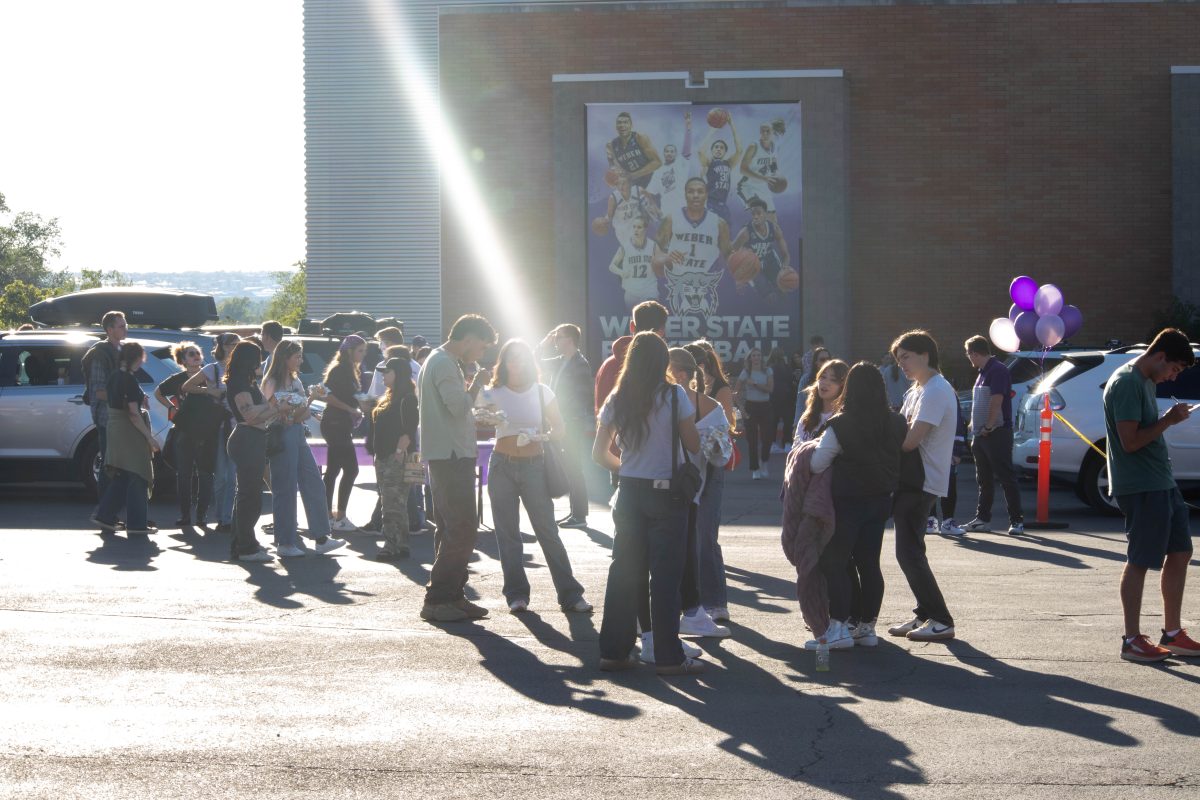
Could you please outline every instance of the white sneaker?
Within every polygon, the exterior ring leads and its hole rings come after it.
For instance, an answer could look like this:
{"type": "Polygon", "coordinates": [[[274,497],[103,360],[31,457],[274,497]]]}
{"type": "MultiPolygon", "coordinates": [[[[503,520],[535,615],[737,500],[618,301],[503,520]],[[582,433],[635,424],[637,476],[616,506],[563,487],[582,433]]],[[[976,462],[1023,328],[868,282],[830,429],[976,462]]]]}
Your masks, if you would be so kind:
{"type": "Polygon", "coordinates": [[[991,523],[974,518],[963,526],[966,532],[991,532],[992,530],[991,523]]]}
{"type": "Polygon", "coordinates": [[[758,480],[762,477],[759,470],[751,470],[751,476],[752,480],[758,480]]]}
{"type": "Polygon", "coordinates": [[[348,518],[344,517],[342,519],[333,521],[331,525],[331,530],[341,532],[354,532],[359,530],[357,526],[352,523],[348,518]]]}
{"type": "Polygon", "coordinates": [[[330,537],[323,543],[314,544],[314,553],[321,554],[327,553],[345,546],[348,543],[344,540],[330,537]]]}
{"type": "Polygon", "coordinates": [[[679,636],[689,636],[723,638],[731,635],[730,629],[724,626],[718,625],[701,606],[693,615],[684,614],[680,619],[679,636]]]}
{"type": "Polygon", "coordinates": [[[953,518],[944,521],[941,525],[941,532],[948,535],[961,536],[965,534],[966,532],[965,528],[961,527],[953,518]]]}
{"type": "Polygon", "coordinates": [[[940,526],[936,517],[931,516],[927,518],[926,534],[934,534],[940,532],[940,526]]]}
{"type": "Polygon", "coordinates": [[[889,627],[888,630],[889,635],[900,637],[905,637],[910,631],[915,630],[925,625],[925,621],[915,616],[912,620],[889,627]]]}
{"type": "Polygon", "coordinates": [[[585,599],[582,598],[569,605],[563,607],[563,611],[570,613],[579,613],[583,614],[590,613],[594,610],[592,604],[588,603],[585,599]]]}
{"type": "Polygon", "coordinates": [[[907,639],[915,641],[938,641],[952,639],[955,637],[954,625],[946,625],[931,619],[925,622],[923,626],[908,632],[907,639]]]}
{"type": "Polygon", "coordinates": [[[281,557],[300,557],[306,555],[306,551],[294,546],[283,546],[277,548],[277,555],[281,557]]]}
{"type": "Polygon", "coordinates": [[[765,479],[770,477],[768,467],[764,464],[760,470],[760,476],[765,479]]]}
{"type": "MultiPolygon", "coordinates": [[[[655,664],[653,640],[653,632],[646,632],[641,634],[641,648],[638,658],[644,663],[651,664],[655,664]]],[[[681,639],[681,643],[685,658],[697,658],[703,655],[703,651],[697,646],[681,639]]]]}
{"type": "Polygon", "coordinates": [[[878,639],[875,630],[875,621],[869,622],[861,622],[852,629],[851,633],[855,646],[874,647],[878,645],[878,639]]]}
{"type": "MultiPolygon", "coordinates": [[[[825,635],[826,642],[830,650],[841,649],[850,649],[854,647],[855,643],[848,627],[843,621],[831,620],[825,635]]],[[[811,651],[819,648],[819,640],[814,638],[805,642],[804,648],[811,651]]]]}
{"type": "Polygon", "coordinates": [[[273,556],[264,550],[259,550],[255,552],[247,554],[239,555],[237,560],[244,562],[268,562],[273,560],[273,556]]]}
{"type": "Polygon", "coordinates": [[[521,599],[515,599],[508,604],[509,611],[514,614],[521,613],[528,610],[528,601],[521,599]]]}

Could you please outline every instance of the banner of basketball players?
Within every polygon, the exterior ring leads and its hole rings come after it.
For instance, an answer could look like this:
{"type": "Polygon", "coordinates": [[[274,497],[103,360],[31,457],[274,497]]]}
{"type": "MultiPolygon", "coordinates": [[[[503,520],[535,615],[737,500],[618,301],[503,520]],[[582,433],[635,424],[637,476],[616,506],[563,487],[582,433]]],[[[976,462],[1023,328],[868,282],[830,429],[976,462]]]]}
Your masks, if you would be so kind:
{"type": "Polygon", "coordinates": [[[726,360],[740,360],[755,346],[766,354],[777,345],[792,350],[799,343],[802,218],[800,106],[796,103],[703,105],[684,103],[588,104],[587,109],[587,144],[589,201],[588,264],[589,357],[607,357],[614,339],[627,333],[631,308],[644,300],[659,300],[671,311],[666,338],[673,343],[708,337],[726,360]]]}

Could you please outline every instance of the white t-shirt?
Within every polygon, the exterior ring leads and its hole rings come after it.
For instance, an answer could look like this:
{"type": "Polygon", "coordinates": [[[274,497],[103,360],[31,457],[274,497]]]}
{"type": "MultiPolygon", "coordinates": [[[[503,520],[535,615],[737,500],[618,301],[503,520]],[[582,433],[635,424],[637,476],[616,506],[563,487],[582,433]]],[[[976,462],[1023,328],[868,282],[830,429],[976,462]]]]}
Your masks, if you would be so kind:
{"type": "Polygon", "coordinates": [[[742,370],[739,379],[744,382],[744,394],[746,400],[754,402],[765,402],[770,400],[770,393],[751,384],[766,385],[772,373],[771,368],[750,371],[742,370]]]}
{"type": "Polygon", "coordinates": [[[540,433],[543,427],[542,416],[543,412],[539,402],[539,386],[541,390],[541,401],[548,405],[555,397],[553,391],[543,384],[534,384],[522,392],[516,392],[506,386],[482,389],[475,400],[476,407],[492,407],[504,411],[507,417],[507,421],[496,429],[496,439],[519,435],[523,432],[530,435],[540,433]]]}
{"type": "Polygon", "coordinates": [[[900,413],[907,419],[910,429],[915,422],[927,422],[933,426],[919,446],[925,473],[924,491],[939,497],[947,497],[957,424],[957,396],[950,384],[941,374],[936,374],[923,386],[915,383],[907,394],[900,413]]]}
{"type": "MultiPolygon", "coordinates": [[[[373,373],[371,383],[367,393],[371,397],[377,399],[383,397],[386,393],[386,386],[384,382],[384,370],[386,363],[386,359],[378,364],[373,373]]],[[[414,359],[410,361],[413,383],[416,384],[419,378],[421,365],[414,359]]]]}

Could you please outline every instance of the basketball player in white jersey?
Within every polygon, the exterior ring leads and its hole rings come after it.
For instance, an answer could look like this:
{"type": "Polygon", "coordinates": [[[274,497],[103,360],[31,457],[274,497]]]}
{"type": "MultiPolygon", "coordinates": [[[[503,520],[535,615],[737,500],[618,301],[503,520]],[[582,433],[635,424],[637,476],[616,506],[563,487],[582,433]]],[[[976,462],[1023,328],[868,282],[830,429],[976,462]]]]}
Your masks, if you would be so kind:
{"type": "Polygon", "coordinates": [[[663,149],[664,164],[656,170],[647,188],[654,205],[646,208],[653,218],[660,219],[663,212],[668,213],[683,206],[685,201],[683,190],[685,182],[689,176],[691,147],[691,111],[685,113],[685,132],[681,154],[677,154],[676,146],[672,144],[665,145],[663,149]]]}
{"type": "Polygon", "coordinates": [[[618,179],[617,186],[609,196],[606,217],[599,218],[594,222],[603,222],[602,229],[611,229],[622,247],[628,244],[633,234],[633,222],[637,219],[645,219],[647,214],[646,207],[647,196],[642,187],[632,184],[628,176],[622,173],[618,179]]]}
{"type": "Polygon", "coordinates": [[[749,210],[749,200],[755,197],[760,198],[765,204],[769,220],[773,223],[778,222],[772,196],[780,187],[779,165],[777,156],[778,145],[774,138],[777,131],[781,135],[785,129],[783,119],[778,119],[771,123],[763,123],[760,127],[760,139],[748,146],[741,161],[740,168],[742,175],[737,187],[737,194],[749,210]]]}
{"type": "Polygon", "coordinates": [[[630,241],[619,248],[609,266],[609,271],[620,278],[626,304],[630,309],[644,301],[659,299],[658,276],[653,266],[655,258],[661,255],[658,245],[654,240],[647,237],[645,220],[637,217],[632,224],[632,235],[630,241]]]}
{"type": "Polygon", "coordinates": [[[616,117],[615,125],[617,136],[606,144],[606,153],[609,165],[627,174],[633,184],[644,189],[648,184],[654,171],[660,167],[662,162],[649,137],[642,133],[634,132],[631,115],[623,110],[616,117]]]}
{"type": "Polygon", "coordinates": [[[667,279],[668,303],[673,313],[706,316],[715,313],[717,307],[716,280],[721,276],[716,260],[732,252],[728,224],[707,206],[707,185],[704,178],[692,177],[685,184],[686,207],[664,217],[657,234],[660,254],[655,261],[655,268],[667,279]]]}

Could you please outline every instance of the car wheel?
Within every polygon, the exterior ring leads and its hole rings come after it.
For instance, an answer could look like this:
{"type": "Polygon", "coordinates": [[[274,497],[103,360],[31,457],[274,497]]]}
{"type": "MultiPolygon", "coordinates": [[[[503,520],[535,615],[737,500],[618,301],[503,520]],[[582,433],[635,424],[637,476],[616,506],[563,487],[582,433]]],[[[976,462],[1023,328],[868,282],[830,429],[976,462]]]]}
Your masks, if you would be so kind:
{"type": "Polygon", "coordinates": [[[1078,488],[1085,502],[1092,507],[1108,515],[1119,516],[1121,512],[1114,498],[1108,494],[1108,477],[1106,461],[1093,451],[1089,451],[1081,468],[1078,488]]]}
{"type": "Polygon", "coordinates": [[[98,436],[93,433],[82,444],[76,455],[77,474],[88,492],[95,495],[97,491],[99,472],[101,467],[98,443],[98,436]]]}

